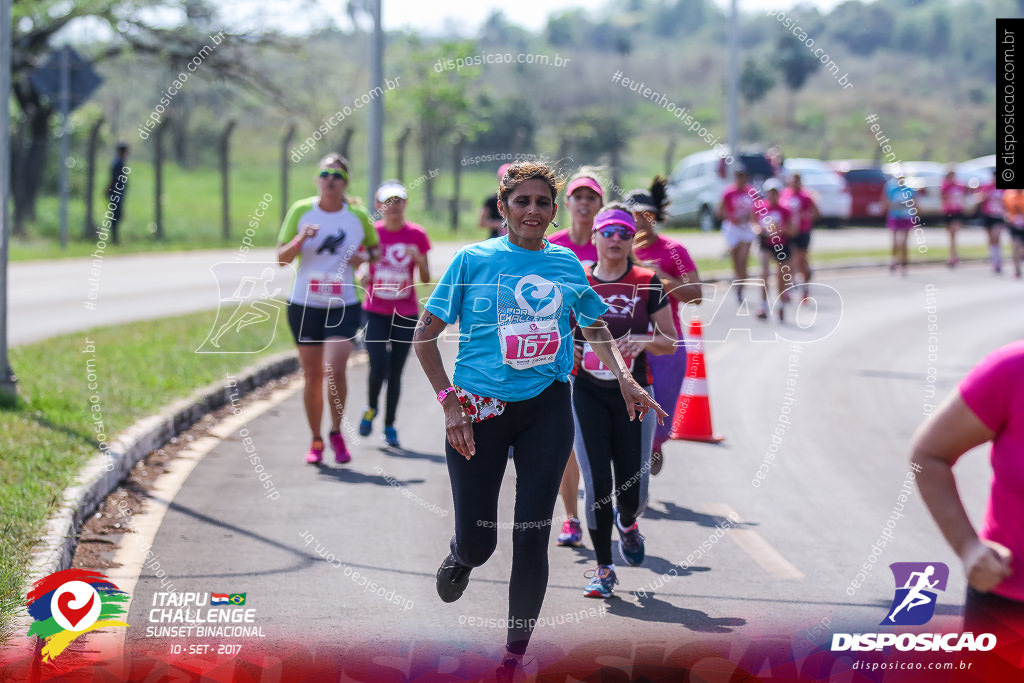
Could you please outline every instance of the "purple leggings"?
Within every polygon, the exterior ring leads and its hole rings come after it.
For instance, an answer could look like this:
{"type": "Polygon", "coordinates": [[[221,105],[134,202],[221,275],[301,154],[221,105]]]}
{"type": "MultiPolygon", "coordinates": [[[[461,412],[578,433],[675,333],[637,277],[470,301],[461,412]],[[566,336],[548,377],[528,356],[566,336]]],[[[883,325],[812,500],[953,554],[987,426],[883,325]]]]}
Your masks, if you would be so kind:
{"type": "Polygon", "coordinates": [[[678,345],[672,355],[658,355],[648,354],[647,358],[653,378],[653,388],[654,398],[669,415],[662,425],[658,425],[655,432],[654,445],[654,450],[658,450],[669,437],[672,425],[672,418],[685,376],[687,364],[686,360],[687,356],[685,345],[678,345]]]}

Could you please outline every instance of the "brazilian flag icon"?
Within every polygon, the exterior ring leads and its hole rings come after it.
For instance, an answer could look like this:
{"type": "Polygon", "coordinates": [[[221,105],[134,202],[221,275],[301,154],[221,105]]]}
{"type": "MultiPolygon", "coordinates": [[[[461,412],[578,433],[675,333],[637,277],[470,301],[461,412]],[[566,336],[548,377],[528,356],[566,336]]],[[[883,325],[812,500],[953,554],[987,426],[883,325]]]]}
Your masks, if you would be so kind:
{"type": "Polygon", "coordinates": [[[239,606],[244,605],[246,601],[246,593],[242,593],[238,594],[230,594],[228,599],[231,604],[239,606]]]}

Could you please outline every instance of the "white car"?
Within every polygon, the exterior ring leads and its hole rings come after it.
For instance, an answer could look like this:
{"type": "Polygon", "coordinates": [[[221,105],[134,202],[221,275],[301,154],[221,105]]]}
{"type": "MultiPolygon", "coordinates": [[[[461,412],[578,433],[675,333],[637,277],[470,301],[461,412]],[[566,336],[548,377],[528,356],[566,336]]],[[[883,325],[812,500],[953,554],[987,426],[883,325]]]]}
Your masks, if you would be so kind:
{"type": "Polygon", "coordinates": [[[783,175],[787,185],[794,173],[800,173],[803,188],[813,196],[821,216],[821,220],[831,227],[838,227],[841,222],[849,220],[852,206],[852,197],[843,176],[820,160],[805,158],[784,159],[783,168],[783,175]]]}
{"type": "Polygon", "coordinates": [[[982,186],[994,182],[995,176],[996,158],[994,154],[970,160],[956,165],[956,179],[968,188],[968,198],[964,208],[966,214],[972,216],[977,212],[979,197],[970,193],[982,186]]]}
{"type": "Polygon", "coordinates": [[[709,150],[687,156],[678,163],[669,178],[667,194],[671,202],[668,208],[669,220],[678,223],[698,224],[705,232],[716,228],[715,210],[726,188],[732,183],[735,167],[740,164],[746,169],[752,185],[759,188],[763,181],[773,175],[771,164],[762,153],[742,153],[736,156],[733,165],[727,164],[717,151],[709,150]]]}
{"type": "Polygon", "coordinates": [[[915,204],[918,211],[922,216],[936,217],[942,215],[941,187],[949,165],[936,162],[919,161],[884,164],[882,168],[883,172],[894,177],[902,172],[906,179],[906,183],[916,191],[915,204]]]}

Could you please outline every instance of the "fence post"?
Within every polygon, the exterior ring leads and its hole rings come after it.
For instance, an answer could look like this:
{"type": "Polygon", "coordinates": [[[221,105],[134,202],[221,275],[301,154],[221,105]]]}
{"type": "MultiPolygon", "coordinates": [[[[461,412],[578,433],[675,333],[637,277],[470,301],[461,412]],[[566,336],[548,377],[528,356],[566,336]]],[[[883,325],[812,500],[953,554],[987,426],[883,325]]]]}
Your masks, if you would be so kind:
{"type": "Polygon", "coordinates": [[[154,132],[154,165],[155,187],[155,206],[154,211],[155,237],[158,241],[164,239],[164,228],[162,220],[162,192],[163,180],[162,176],[163,156],[163,137],[168,127],[170,116],[166,116],[154,132]]]}
{"type": "Polygon", "coordinates": [[[404,184],[405,180],[404,172],[405,170],[406,150],[406,146],[412,131],[411,127],[406,127],[398,139],[396,144],[397,150],[397,179],[404,184]]]}
{"type": "Polygon", "coordinates": [[[283,221],[287,213],[289,206],[288,200],[289,172],[290,166],[289,149],[296,130],[296,125],[293,123],[289,125],[281,144],[281,220],[283,221]]]}
{"type": "Polygon", "coordinates": [[[450,205],[450,213],[451,229],[457,232],[459,223],[459,207],[461,183],[461,175],[462,165],[461,163],[463,147],[466,139],[465,135],[460,133],[457,138],[453,150],[453,178],[454,184],[453,195],[450,205]]]}
{"type": "Polygon", "coordinates": [[[222,192],[222,233],[225,241],[230,239],[229,191],[229,165],[230,137],[236,125],[236,120],[230,120],[227,124],[221,137],[219,148],[222,192]]]}
{"type": "Polygon", "coordinates": [[[98,235],[97,225],[93,223],[93,208],[94,200],[96,155],[99,133],[105,118],[101,116],[93,125],[90,131],[88,139],[87,154],[86,201],[86,214],[83,229],[83,239],[95,239],[98,235]]]}

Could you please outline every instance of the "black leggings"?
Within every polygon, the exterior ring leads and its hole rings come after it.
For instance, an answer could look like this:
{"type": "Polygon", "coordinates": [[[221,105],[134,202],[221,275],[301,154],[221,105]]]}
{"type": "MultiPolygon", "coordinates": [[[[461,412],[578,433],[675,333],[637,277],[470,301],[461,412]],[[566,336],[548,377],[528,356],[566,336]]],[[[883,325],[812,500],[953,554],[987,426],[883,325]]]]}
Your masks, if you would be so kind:
{"type": "Polygon", "coordinates": [[[509,650],[520,654],[525,651],[543,603],[548,577],[548,548],[551,522],[560,482],[572,447],[574,431],[568,382],[555,381],[535,398],[508,403],[504,414],[473,425],[475,453],[468,462],[445,440],[447,463],[452,487],[455,516],[455,534],[451,542],[451,551],[459,563],[473,568],[484,564],[497,546],[497,513],[499,493],[511,445],[517,475],[514,512],[512,568],[510,576],[507,645],[509,650]]]}
{"type": "Polygon", "coordinates": [[[387,381],[386,408],[384,426],[393,426],[401,391],[401,375],[411,347],[413,333],[417,320],[396,314],[392,316],[368,312],[365,339],[369,360],[368,395],[368,404],[375,412],[378,408],[379,396],[383,383],[387,381]]]}
{"type": "Polygon", "coordinates": [[[617,507],[623,527],[631,527],[646,507],[651,453],[657,416],[650,410],[645,419],[630,420],[619,388],[602,388],[584,379],[576,379],[573,389],[573,410],[576,427],[575,449],[585,490],[585,517],[598,565],[613,565],[612,556],[613,507],[617,507]]]}

